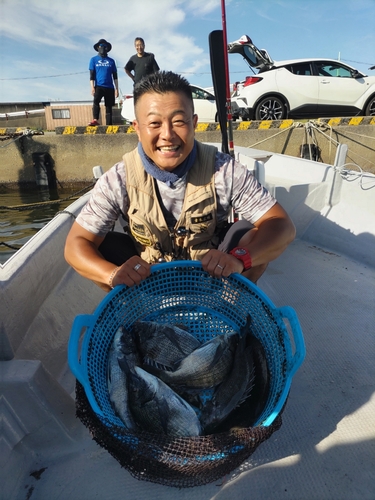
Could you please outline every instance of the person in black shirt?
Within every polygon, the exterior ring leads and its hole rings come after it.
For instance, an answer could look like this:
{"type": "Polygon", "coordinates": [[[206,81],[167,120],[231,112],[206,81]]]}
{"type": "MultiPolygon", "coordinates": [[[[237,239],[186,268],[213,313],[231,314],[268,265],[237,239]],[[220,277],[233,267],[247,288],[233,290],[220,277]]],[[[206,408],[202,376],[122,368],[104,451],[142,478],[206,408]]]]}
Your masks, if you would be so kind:
{"type": "Polygon", "coordinates": [[[149,53],[145,52],[145,43],[143,38],[137,37],[134,43],[137,53],[132,56],[127,63],[124,68],[127,75],[133,80],[134,84],[138,83],[143,77],[148,75],[154,73],[160,69],[156,61],[153,53],[149,53]]]}

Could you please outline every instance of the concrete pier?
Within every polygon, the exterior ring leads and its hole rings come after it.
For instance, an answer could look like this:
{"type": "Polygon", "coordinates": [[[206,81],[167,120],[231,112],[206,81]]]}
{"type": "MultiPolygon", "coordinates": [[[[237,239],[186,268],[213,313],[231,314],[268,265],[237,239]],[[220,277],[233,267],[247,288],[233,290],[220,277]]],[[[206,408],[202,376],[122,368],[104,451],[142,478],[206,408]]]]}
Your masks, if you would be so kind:
{"type": "MultiPolygon", "coordinates": [[[[93,176],[92,168],[99,164],[105,171],[122,159],[123,154],[137,146],[137,136],[132,126],[118,126],[80,127],[58,127],[55,132],[22,135],[23,129],[0,129],[0,184],[9,184],[35,181],[32,154],[36,152],[49,153],[52,157],[57,178],[60,183],[90,182],[93,176]]],[[[330,164],[334,162],[338,142],[349,145],[346,161],[349,169],[357,169],[356,164],[364,171],[375,173],[375,117],[344,118],[322,119],[305,123],[290,120],[253,122],[233,122],[233,134],[235,146],[252,147],[267,151],[301,157],[301,147],[306,144],[316,148],[320,156],[320,161],[330,164]]],[[[219,124],[198,123],[196,130],[196,138],[201,142],[222,143],[219,124]]]]}

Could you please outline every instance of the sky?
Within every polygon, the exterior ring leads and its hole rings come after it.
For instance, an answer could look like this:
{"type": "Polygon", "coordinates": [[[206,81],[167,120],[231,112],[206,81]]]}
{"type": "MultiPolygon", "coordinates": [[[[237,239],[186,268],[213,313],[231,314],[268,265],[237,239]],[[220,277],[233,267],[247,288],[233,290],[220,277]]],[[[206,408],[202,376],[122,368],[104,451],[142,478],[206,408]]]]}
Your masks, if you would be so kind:
{"type": "MultiPolygon", "coordinates": [[[[90,58],[97,54],[92,47],[101,37],[113,44],[109,56],[115,59],[118,70],[120,95],[132,92],[132,82],[123,69],[129,57],[135,53],[134,38],[138,36],[145,38],[146,50],[153,53],[161,69],[174,71],[184,75],[190,83],[205,87],[212,87],[208,37],[211,31],[223,29],[223,18],[220,0],[0,0],[0,36],[1,52],[0,75],[0,102],[91,101],[88,65],[90,58]]],[[[375,0],[225,0],[227,42],[234,41],[246,33],[258,48],[265,48],[274,60],[316,57],[339,59],[366,74],[375,75],[375,70],[369,71],[369,67],[375,65],[375,0]]],[[[252,72],[239,54],[229,54],[230,83],[241,80],[252,72]]]]}

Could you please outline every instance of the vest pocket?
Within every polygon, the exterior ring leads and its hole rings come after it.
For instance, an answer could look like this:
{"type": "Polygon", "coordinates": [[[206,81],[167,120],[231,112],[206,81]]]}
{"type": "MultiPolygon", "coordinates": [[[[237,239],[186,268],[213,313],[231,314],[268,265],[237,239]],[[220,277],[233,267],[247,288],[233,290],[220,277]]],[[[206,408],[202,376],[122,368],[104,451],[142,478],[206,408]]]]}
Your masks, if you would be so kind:
{"type": "Polygon", "coordinates": [[[154,246],[157,242],[152,232],[146,222],[140,218],[135,217],[134,214],[130,217],[129,224],[130,230],[132,235],[135,240],[143,246],[148,247],[154,246]]]}

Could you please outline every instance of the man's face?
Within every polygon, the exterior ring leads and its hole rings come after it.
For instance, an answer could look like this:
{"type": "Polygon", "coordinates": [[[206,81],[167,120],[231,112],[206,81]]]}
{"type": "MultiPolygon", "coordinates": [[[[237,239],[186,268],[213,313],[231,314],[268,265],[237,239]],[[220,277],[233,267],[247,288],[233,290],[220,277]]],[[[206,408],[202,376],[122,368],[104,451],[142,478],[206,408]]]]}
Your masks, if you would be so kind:
{"type": "Polygon", "coordinates": [[[135,48],[137,52],[137,54],[142,55],[143,55],[145,46],[141,41],[137,40],[135,43],[135,48]]]}
{"type": "Polygon", "coordinates": [[[98,52],[101,57],[106,57],[107,55],[108,50],[108,46],[105,44],[100,44],[98,48],[98,52]]]}
{"type": "Polygon", "coordinates": [[[194,143],[194,133],[198,118],[193,112],[193,104],[183,92],[169,92],[165,94],[160,94],[153,92],[149,92],[142,95],[138,100],[135,109],[136,119],[133,123],[139,139],[147,156],[161,169],[168,171],[172,171],[185,160],[192,150],[194,143]]]}

